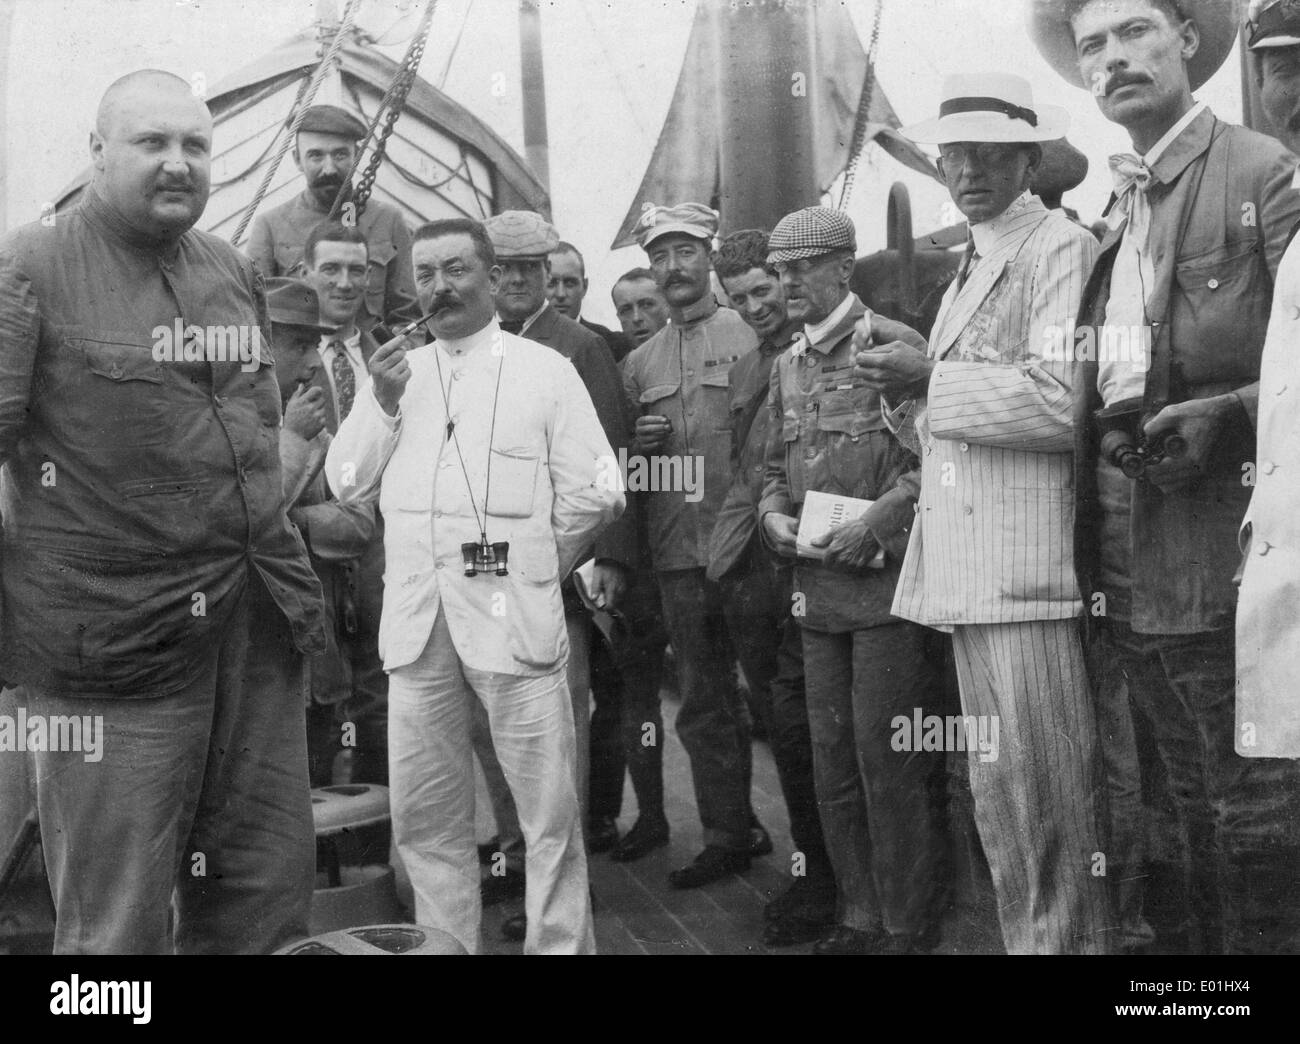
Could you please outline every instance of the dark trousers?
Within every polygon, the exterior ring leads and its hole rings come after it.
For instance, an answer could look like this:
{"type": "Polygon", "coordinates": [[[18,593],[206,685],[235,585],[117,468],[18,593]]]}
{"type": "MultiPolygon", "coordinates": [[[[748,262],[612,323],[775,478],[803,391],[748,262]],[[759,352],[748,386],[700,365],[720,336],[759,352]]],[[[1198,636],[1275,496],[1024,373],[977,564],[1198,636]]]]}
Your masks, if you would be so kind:
{"type": "Polygon", "coordinates": [[[388,680],[378,653],[377,640],[372,637],[352,643],[342,651],[352,659],[352,695],[338,704],[311,703],[307,710],[308,751],[311,786],[325,786],[331,784],[335,757],[344,748],[352,749],[351,782],[388,785],[387,728],[388,711],[387,698],[388,680]]]}
{"type": "Polygon", "coordinates": [[[942,753],[893,749],[893,719],[899,715],[911,721],[917,707],[926,715],[938,701],[938,679],[925,628],[902,621],[843,633],[803,630],[804,663],[817,795],[826,845],[838,884],[843,924],[863,931],[882,926],[893,934],[923,932],[931,920],[943,853],[942,825],[931,795],[933,773],[942,770],[942,753]]]}
{"type": "Polygon", "coordinates": [[[658,572],[666,628],[674,651],[682,703],[677,720],[677,732],[690,760],[697,806],[704,829],[704,844],[747,851],[752,812],[749,796],[751,757],[748,712],[735,683],[719,585],[706,579],[704,568],[658,572]]]}
{"type": "Polygon", "coordinates": [[[82,699],[31,690],[28,713],[103,716],[102,760],[88,763],[81,752],[41,752],[34,754],[38,805],[46,863],[57,912],[55,947],[57,953],[143,954],[172,952],[168,929],[173,897],[176,905],[174,947],[180,953],[265,953],[305,935],[314,879],[314,831],[308,785],[303,707],[303,660],[293,647],[289,626],[254,573],[248,587],[192,684],[173,696],[139,699],[82,699]]]}
{"type": "Polygon", "coordinates": [[[769,740],[791,825],[791,835],[797,851],[803,853],[809,876],[831,873],[818,810],[809,719],[806,700],[801,629],[791,613],[793,582],[791,567],[774,568],[761,547],[755,547],[746,566],[722,579],[726,619],[734,646],[751,691],[750,709],[758,716],[769,740]]]}
{"type": "Polygon", "coordinates": [[[591,687],[594,707],[591,719],[589,816],[617,818],[621,810],[625,768],[630,778],[640,814],[660,819],[664,814],[662,767],[663,724],[660,703],[664,654],[668,640],[663,623],[658,585],[653,574],[640,575],[628,591],[621,610],[627,629],[612,648],[598,632],[591,635],[591,687]]]}
{"type": "Polygon", "coordinates": [[[1300,767],[1293,760],[1239,757],[1234,750],[1235,645],[1233,628],[1197,634],[1169,636],[1138,633],[1114,619],[1108,625],[1133,696],[1150,721],[1167,775],[1182,836],[1190,947],[1198,952],[1300,952],[1300,767]]]}

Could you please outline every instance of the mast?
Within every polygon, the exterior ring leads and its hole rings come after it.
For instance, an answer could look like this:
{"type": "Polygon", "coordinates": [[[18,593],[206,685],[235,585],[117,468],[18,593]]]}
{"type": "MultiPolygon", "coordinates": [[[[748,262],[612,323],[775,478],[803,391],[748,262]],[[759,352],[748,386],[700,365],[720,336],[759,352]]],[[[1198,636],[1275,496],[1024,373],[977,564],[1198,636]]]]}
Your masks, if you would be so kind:
{"type": "Polygon", "coordinates": [[[537,0],[519,0],[519,27],[521,62],[521,82],[525,159],[549,194],[550,187],[544,75],[539,5],[537,0]]]}

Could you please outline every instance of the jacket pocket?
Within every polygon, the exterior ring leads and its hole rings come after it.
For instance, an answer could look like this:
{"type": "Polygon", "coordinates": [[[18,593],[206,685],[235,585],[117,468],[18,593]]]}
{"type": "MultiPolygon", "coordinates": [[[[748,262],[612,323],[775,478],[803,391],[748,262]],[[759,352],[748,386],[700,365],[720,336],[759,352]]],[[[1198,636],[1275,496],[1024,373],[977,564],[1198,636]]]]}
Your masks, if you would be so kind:
{"type": "Polygon", "coordinates": [[[177,421],[174,399],[164,393],[165,377],[164,364],[154,360],[151,346],[83,338],[67,338],[68,348],[81,353],[84,363],[80,398],[104,458],[115,458],[120,450],[168,443],[177,421]]]}
{"type": "Polygon", "coordinates": [[[1253,239],[1232,241],[1201,254],[1179,260],[1174,274],[1174,302],[1171,333],[1177,367],[1188,386],[1219,381],[1247,382],[1257,379],[1271,300],[1271,290],[1259,243],[1253,239]],[[1222,351],[1225,344],[1234,345],[1233,352],[1222,351]]]}
{"type": "Polygon", "coordinates": [[[651,414],[664,415],[663,410],[652,409],[656,404],[679,398],[680,382],[674,382],[648,386],[641,391],[638,397],[638,401],[642,408],[642,414],[651,414]]]}
{"type": "Polygon", "coordinates": [[[862,383],[845,388],[835,387],[820,394],[816,425],[820,431],[837,433],[846,435],[855,443],[868,432],[887,428],[881,413],[878,396],[862,383]]]}
{"type": "Polygon", "coordinates": [[[491,473],[488,480],[487,514],[504,518],[526,518],[532,515],[540,460],[538,456],[519,452],[492,450],[490,461],[491,473]]]}

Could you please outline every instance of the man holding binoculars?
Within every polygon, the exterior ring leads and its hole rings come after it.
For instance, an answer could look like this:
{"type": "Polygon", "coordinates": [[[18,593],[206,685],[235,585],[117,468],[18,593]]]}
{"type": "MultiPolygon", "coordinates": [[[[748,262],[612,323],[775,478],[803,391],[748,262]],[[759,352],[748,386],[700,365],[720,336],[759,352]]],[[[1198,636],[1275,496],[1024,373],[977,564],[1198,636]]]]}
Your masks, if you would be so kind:
{"type": "Polygon", "coordinates": [[[370,378],[331,447],[325,470],[342,503],[376,494],[385,522],[386,577],[378,646],[390,678],[390,774],[394,837],[416,894],[416,921],[450,931],[471,953],[479,950],[480,885],[473,819],[474,783],[470,730],[472,699],[481,701],[489,717],[492,739],[515,800],[526,843],[526,953],[590,953],[594,942],[574,769],[576,735],[564,669],[569,655],[559,583],[626,503],[619,483],[607,479],[613,454],[575,367],[553,349],[504,332],[496,322],[493,296],[501,276],[491,241],[480,222],[454,218],[418,228],[412,248],[418,298],[436,340],[425,348],[400,335],[377,349],[369,363],[370,378]]]}

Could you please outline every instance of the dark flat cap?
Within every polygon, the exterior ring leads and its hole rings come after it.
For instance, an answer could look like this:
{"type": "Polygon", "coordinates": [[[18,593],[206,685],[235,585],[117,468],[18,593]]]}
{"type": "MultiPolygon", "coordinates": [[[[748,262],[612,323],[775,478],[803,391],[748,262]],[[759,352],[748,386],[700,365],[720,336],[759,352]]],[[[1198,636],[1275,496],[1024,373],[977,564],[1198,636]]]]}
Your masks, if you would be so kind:
{"type": "Polygon", "coordinates": [[[306,111],[298,130],[304,131],[337,135],[354,142],[359,141],[365,137],[367,132],[366,126],[359,119],[343,109],[333,105],[323,104],[310,106],[306,111]]]}
{"type": "Polygon", "coordinates": [[[316,290],[309,284],[302,280],[286,277],[274,277],[266,280],[266,291],[269,313],[273,324],[298,326],[317,329],[323,332],[330,332],[334,327],[322,325],[320,320],[319,299],[316,290]]]}
{"type": "Polygon", "coordinates": [[[846,214],[834,209],[818,205],[801,209],[785,216],[779,221],[769,237],[767,261],[770,265],[816,257],[838,250],[856,251],[856,238],[854,224],[846,214]]]}

